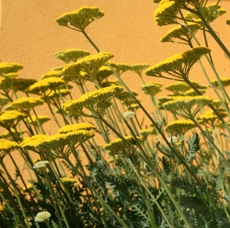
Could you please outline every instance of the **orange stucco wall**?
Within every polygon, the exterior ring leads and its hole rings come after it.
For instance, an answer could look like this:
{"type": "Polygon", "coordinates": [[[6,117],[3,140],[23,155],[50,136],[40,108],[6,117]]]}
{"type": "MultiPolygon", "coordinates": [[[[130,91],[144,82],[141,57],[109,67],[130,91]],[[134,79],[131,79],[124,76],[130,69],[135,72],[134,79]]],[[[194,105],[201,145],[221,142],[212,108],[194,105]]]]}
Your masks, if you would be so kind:
{"type": "MultiPolygon", "coordinates": [[[[173,26],[159,27],[156,26],[152,15],[157,5],[150,0],[141,1],[139,0],[118,0],[114,1],[102,0],[93,1],[89,0],[80,1],[68,0],[45,1],[39,0],[0,0],[1,23],[0,48],[0,61],[18,62],[24,65],[24,69],[20,73],[22,77],[38,79],[43,74],[55,67],[63,65],[63,62],[55,58],[54,54],[61,50],[71,48],[78,48],[87,50],[93,53],[97,53],[93,48],[81,34],[60,26],[55,22],[55,18],[66,12],[72,11],[77,9],[84,5],[97,6],[106,13],[103,18],[92,23],[87,29],[89,35],[99,47],[101,51],[108,51],[115,55],[113,61],[133,64],[134,63],[147,63],[152,65],[171,55],[182,51],[188,49],[188,46],[169,43],[160,43],[160,38],[173,26]]],[[[221,5],[229,12],[217,20],[213,24],[215,31],[228,47],[230,46],[230,26],[226,25],[225,21],[230,18],[230,0],[221,0],[221,5]]],[[[229,62],[218,46],[214,44],[212,38],[208,38],[209,42],[212,48],[215,63],[221,77],[224,76],[229,76],[230,66],[229,62]]],[[[130,72],[122,76],[129,86],[139,94],[142,100],[140,88],[141,83],[138,77],[130,72]]],[[[195,80],[207,85],[206,81],[198,65],[192,72],[190,77],[195,80]]],[[[157,78],[145,77],[145,81],[161,81],[157,78]]],[[[143,98],[143,102],[149,107],[150,100],[143,98]]],[[[209,71],[210,78],[214,78],[213,72],[209,71]]],[[[171,82],[161,80],[165,85],[171,82]]],[[[51,131],[56,132],[55,126],[51,131]]],[[[211,4],[217,1],[210,1],[211,4]]]]}

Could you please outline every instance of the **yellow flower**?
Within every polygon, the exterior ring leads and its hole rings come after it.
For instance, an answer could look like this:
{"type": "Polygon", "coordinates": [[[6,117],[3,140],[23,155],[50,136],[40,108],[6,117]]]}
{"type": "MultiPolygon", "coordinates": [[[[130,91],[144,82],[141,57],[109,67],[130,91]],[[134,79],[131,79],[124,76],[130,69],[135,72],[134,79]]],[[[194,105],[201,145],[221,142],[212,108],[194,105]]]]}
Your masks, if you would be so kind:
{"type": "Polygon", "coordinates": [[[76,29],[78,31],[84,31],[87,26],[92,22],[104,16],[104,12],[99,9],[100,8],[94,7],[90,7],[84,6],[79,9],[68,13],[62,14],[60,17],[56,18],[56,22],[61,26],[64,26],[72,28],[72,27],[76,29]]]}
{"type": "MultiPolygon", "coordinates": [[[[131,96],[129,92],[124,91],[116,95],[116,98],[122,101],[122,104],[127,105],[125,106],[129,107],[134,104],[136,104],[136,102],[132,96],[131,96]]],[[[135,96],[139,95],[137,93],[133,92],[133,95],[135,96]]]]}
{"type": "Polygon", "coordinates": [[[68,89],[57,89],[59,90],[54,90],[50,91],[48,90],[42,95],[40,97],[42,100],[47,101],[57,99],[61,99],[61,98],[66,96],[66,95],[70,94],[70,90],[68,89]]]}
{"type": "Polygon", "coordinates": [[[20,97],[22,98],[19,98],[11,103],[9,107],[16,110],[27,111],[28,111],[33,108],[39,105],[41,105],[45,102],[41,99],[37,98],[24,97],[20,97]]]}
{"type": "MultiPolygon", "coordinates": [[[[195,89],[190,89],[184,92],[185,97],[186,96],[198,96],[198,95],[196,91],[193,90],[195,89]]],[[[198,89],[201,94],[205,94],[206,90],[204,89],[198,89]]]]}
{"type": "Polygon", "coordinates": [[[166,131],[167,131],[172,134],[175,135],[185,134],[187,131],[197,126],[190,120],[176,120],[171,122],[166,126],[166,131]]]}
{"type": "Polygon", "coordinates": [[[141,90],[143,90],[145,94],[149,94],[153,96],[155,96],[159,91],[160,93],[162,85],[159,83],[151,82],[150,82],[146,83],[147,84],[141,86],[141,90]]]}
{"type": "MultiPolygon", "coordinates": [[[[223,86],[227,86],[226,87],[230,85],[230,78],[220,78],[220,80],[223,86]]],[[[212,80],[211,82],[215,87],[219,87],[219,84],[217,79],[212,80]]]]}
{"type": "Polygon", "coordinates": [[[12,150],[20,147],[18,143],[16,142],[4,139],[0,139],[0,159],[3,159],[4,156],[12,150]]]}
{"type": "Polygon", "coordinates": [[[4,205],[0,205],[0,213],[2,213],[4,211],[5,207],[4,205]]]}
{"type": "Polygon", "coordinates": [[[29,183],[31,184],[28,184],[25,188],[24,186],[23,191],[26,191],[24,192],[28,191],[33,190],[33,184],[29,183]]]}
{"type": "Polygon", "coordinates": [[[23,66],[21,64],[8,62],[0,62],[0,75],[4,75],[5,74],[18,72],[19,70],[23,69],[23,66]]]}
{"type": "MultiPolygon", "coordinates": [[[[103,148],[110,151],[110,153],[115,155],[116,154],[122,154],[129,153],[133,150],[132,149],[127,143],[128,142],[129,143],[134,146],[138,143],[137,142],[136,139],[132,136],[126,136],[124,137],[127,142],[125,142],[120,138],[118,138],[105,145],[103,148]]],[[[139,137],[137,137],[137,140],[141,141],[141,138],[139,137]]]]}
{"type": "Polygon", "coordinates": [[[62,157],[63,153],[65,156],[69,156],[71,152],[70,147],[74,146],[75,148],[79,146],[81,144],[93,137],[94,137],[94,134],[86,130],[78,130],[76,131],[72,131],[64,134],[60,134],[60,133],[50,136],[43,140],[38,146],[41,149],[43,149],[47,151],[51,151],[54,152],[53,156],[54,155],[58,157],[62,157]]]}
{"type": "Polygon", "coordinates": [[[93,125],[89,123],[76,123],[78,124],[67,125],[63,127],[58,130],[58,133],[63,134],[70,132],[81,130],[96,130],[96,127],[93,125]]]}
{"type": "MultiPolygon", "coordinates": [[[[221,8],[221,6],[216,4],[210,4],[202,8],[202,15],[207,22],[213,22],[213,21],[227,12],[225,9],[221,8]]],[[[197,15],[190,12],[189,12],[185,15],[185,19],[188,20],[192,20],[200,23],[200,20],[197,15]]],[[[195,8],[192,8],[192,10],[195,10],[195,8]]]]}
{"type": "Polygon", "coordinates": [[[19,121],[26,117],[27,116],[23,113],[15,110],[11,110],[3,112],[0,116],[0,126],[7,128],[12,127],[10,126],[15,126],[19,121]]]}
{"type": "Polygon", "coordinates": [[[102,116],[107,108],[111,105],[111,99],[118,94],[122,92],[123,88],[120,86],[109,86],[111,87],[107,87],[103,88],[84,94],[81,96],[76,100],[70,100],[63,104],[63,108],[65,112],[72,114],[87,116],[92,116],[92,114],[96,114],[100,116],[102,116]],[[82,109],[85,108],[90,111],[93,113],[87,113],[82,109]]]}
{"type": "Polygon", "coordinates": [[[114,86],[120,85],[118,80],[110,80],[102,82],[100,84],[101,87],[105,87],[114,86]]]}
{"type": "Polygon", "coordinates": [[[139,75],[141,75],[144,70],[150,66],[147,64],[141,63],[139,64],[135,64],[131,65],[131,70],[135,72],[139,75]]]}
{"type": "Polygon", "coordinates": [[[25,138],[23,142],[21,142],[20,146],[26,149],[34,150],[34,149],[36,150],[39,144],[44,141],[48,136],[49,138],[49,135],[37,134],[38,135],[33,135],[33,136],[29,138],[25,138]]]}
{"type": "Polygon", "coordinates": [[[33,115],[33,116],[30,117],[32,118],[27,118],[28,123],[35,126],[38,126],[38,120],[41,125],[46,122],[50,120],[51,119],[47,116],[39,115],[37,116],[33,115]]]}
{"type": "Polygon", "coordinates": [[[60,178],[60,179],[63,184],[65,184],[69,185],[70,184],[71,185],[75,183],[76,183],[76,179],[74,178],[67,177],[64,177],[60,178]]]}
{"type": "Polygon", "coordinates": [[[78,49],[66,49],[68,50],[63,50],[55,54],[55,57],[65,62],[65,63],[76,62],[77,60],[89,55],[91,54],[87,51],[78,49]]]}
{"type": "Polygon", "coordinates": [[[139,131],[139,134],[143,137],[141,138],[145,139],[150,135],[156,135],[157,132],[156,129],[151,127],[152,128],[146,128],[139,131]]]}
{"type": "Polygon", "coordinates": [[[14,78],[12,85],[13,83],[13,88],[15,92],[18,91],[20,91],[25,92],[27,88],[36,82],[38,81],[35,79],[18,78],[16,78],[15,80],[14,78]]]}
{"type": "Polygon", "coordinates": [[[165,96],[167,97],[163,96],[165,97],[158,97],[158,100],[157,105],[159,109],[163,109],[163,106],[162,105],[166,102],[173,100],[173,97],[165,96]]]}
{"type": "Polygon", "coordinates": [[[132,66],[128,64],[122,63],[116,63],[110,62],[111,66],[115,69],[118,74],[120,75],[126,71],[131,70],[132,70],[132,66]]]}
{"type": "Polygon", "coordinates": [[[190,40],[194,37],[193,36],[197,31],[200,27],[200,25],[196,23],[192,22],[188,22],[186,25],[182,26],[181,25],[174,27],[167,32],[161,39],[160,41],[163,42],[174,42],[174,39],[178,39],[182,41],[179,42],[185,42],[185,44],[187,44],[192,41],[190,40]]]}
{"type": "Polygon", "coordinates": [[[62,71],[60,70],[54,70],[54,69],[46,73],[41,76],[41,80],[45,79],[46,78],[54,77],[61,78],[62,76],[62,71]]]}
{"type": "Polygon", "coordinates": [[[108,77],[113,74],[112,70],[107,66],[102,66],[99,70],[97,74],[96,73],[96,78],[95,78],[98,83],[101,84],[103,80],[107,78],[108,77]]]}
{"type": "Polygon", "coordinates": [[[62,72],[63,72],[64,77],[71,81],[81,84],[83,79],[83,81],[87,80],[92,81],[96,80],[96,75],[98,74],[99,70],[107,61],[113,57],[113,55],[107,52],[101,52],[96,54],[87,56],[78,60],[77,62],[68,64],[64,67],[62,72]]]}
{"type": "Polygon", "coordinates": [[[66,83],[63,79],[55,77],[48,77],[50,78],[45,78],[35,83],[28,88],[27,88],[26,92],[30,93],[39,94],[43,94],[48,90],[56,90],[60,88],[60,86],[65,85],[66,83]]]}
{"type": "Polygon", "coordinates": [[[205,96],[196,96],[194,97],[182,97],[179,99],[177,99],[163,103],[162,106],[167,110],[180,116],[182,116],[186,118],[191,116],[195,117],[195,116],[203,107],[208,105],[211,103],[212,99],[212,98],[205,96]]]}
{"type": "MultiPolygon", "coordinates": [[[[213,127],[216,125],[219,120],[219,117],[215,114],[213,110],[208,110],[198,117],[198,119],[199,123],[203,124],[207,124],[213,127]]],[[[224,118],[228,115],[226,111],[222,109],[219,109],[218,112],[220,115],[221,116],[224,118]]]]}
{"type": "Polygon", "coordinates": [[[160,77],[168,79],[172,79],[180,81],[183,81],[184,78],[188,78],[188,76],[189,72],[192,67],[203,55],[207,54],[211,51],[209,48],[203,47],[197,47],[186,51],[172,56],[162,61],[147,69],[145,73],[149,76],[160,77]],[[169,77],[173,75],[173,78],[169,77]]]}

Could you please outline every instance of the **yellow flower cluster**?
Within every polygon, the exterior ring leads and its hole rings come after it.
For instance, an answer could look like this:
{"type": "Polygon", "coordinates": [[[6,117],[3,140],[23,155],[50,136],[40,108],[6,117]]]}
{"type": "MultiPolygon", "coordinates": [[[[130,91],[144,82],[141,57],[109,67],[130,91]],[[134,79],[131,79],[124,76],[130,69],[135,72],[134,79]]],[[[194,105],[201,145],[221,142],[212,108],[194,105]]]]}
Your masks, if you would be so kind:
{"type": "Polygon", "coordinates": [[[166,75],[170,75],[173,76],[175,80],[181,80],[181,82],[184,78],[188,78],[188,74],[193,65],[204,55],[209,53],[211,51],[209,48],[205,47],[197,47],[187,51],[174,55],[147,69],[145,73],[149,76],[160,77],[168,79],[173,79],[166,75]]]}
{"type": "Polygon", "coordinates": [[[21,120],[27,116],[23,113],[15,110],[10,110],[8,111],[3,112],[0,116],[0,126],[5,127],[3,128],[8,128],[12,126],[14,126],[21,120]]]}
{"type": "MultiPolygon", "coordinates": [[[[118,138],[105,145],[103,148],[110,151],[110,153],[114,155],[118,154],[122,154],[125,155],[125,153],[129,153],[133,150],[132,149],[128,144],[128,143],[134,146],[137,144],[136,139],[132,136],[126,136],[124,137],[125,141],[120,138],[118,138]]],[[[137,140],[141,141],[141,138],[139,137],[137,137],[137,140]]]]}
{"type": "Polygon", "coordinates": [[[151,82],[149,82],[141,86],[141,90],[143,90],[145,94],[148,94],[154,96],[159,92],[161,91],[161,89],[162,85],[159,83],[151,82]]]}
{"type": "Polygon", "coordinates": [[[65,63],[76,62],[77,60],[89,55],[91,54],[87,51],[78,49],[66,49],[68,50],[63,50],[55,54],[55,57],[65,62],[65,63]]]}
{"type": "Polygon", "coordinates": [[[61,86],[67,83],[63,80],[63,79],[55,77],[49,77],[38,81],[29,87],[26,91],[27,93],[42,94],[46,94],[44,93],[48,90],[56,90],[61,86]]]}
{"type": "Polygon", "coordinates": [[[192,22],[188,22],[187,25],[181,26],[181,25],[174,27],[167,32],[161,39],[160,41],[163,42],[174,42],[174,39],[179,39],[185,42],[185,44],[188,44],[191,40],[193,37],[193,36],[197,31],[200,27],[199,24],[192,22]]]}
{"type": "Polygon", "coordinates": [[[9,107],[12,109],[26,111],[28,111],[33,108],[39,105],[41,105],[45,102],[41,99],[37,98],[26,97],[23,97],[19,98],[11,103],[9,107]]]}
{"type": "Polygon", "coordinates": [[[132,70],[132,66],[128,64],[122,63],[118,63],[110,62],[111,66],[115,69],[118,74],[120,75],[125,72],[129,70],[132,70]]]}
{"type": "Polygon", "coordinates": [[[87,116],[92,116],[91,113],[88,114],[83,111],[83,108],[85,108],[92,112],[92,114],[95,114],[99,116],[102,116],[107,108],[111,105],[110,101],[113,97],[122,92],[123,88],[120,86],[109,86],[111,87],[107,87],[103,88],[84,94],[81,96],[76,100],[70,100],[63,104],[63,108],[65,112],[72,114],[87,116]]]}
{"type": "Polygon", "coordinates": [[[56,17],[56,21],[60,26],[64,26],[74,28],[78,31],[84,31],[87,26],[92,22],[104,16],[104,12],[99,9],[100,8],[94,7],[88,7],[84,6],[79,9],[68,13],[66,13],[57,18],[56,17]]]}
{"type": "Polygon", "coordinates": [[[194,117],[203,107],[208,105],[211,103],[212,99],[212,98],[205,96],[197,96],[193,97],[182,97],[179,99],[174,99],[174,100],[163,103],[162,106],[167,110],[180,116],[182,116],[186,118],[189,117],[193,116],[194,117]]]}
{"type": "Polygon", "coordinates": [[[80,59],[76,62],[68,64],[64,67],[62,71],[64,78],[77,83],[82,83],[82,79],[83,81],[87,80],[92,81],[96,80],[96,75],[98,74],[99,70],[107,61],[113,57],[114,56],[110,53],[106,52],[101,52],[93,55],[89,55],[85,57],[80,59]]]}
{"type": "Polygon", "coordinates": [[[40,124],[42,124],[50,120],[51,119],[47,116],[39,115],[37,116],[33,115],[33,116],[30,117],[32,118],[27,118],[28,123],[35,126],[38,126],[38,120],[40,124]]]}
{"type": "MultiPolygon", "coordinates": [[[[226,87],[230,85],[230,78],[220,78],[220,80],[223,86],[227,86],[226,87]]],[[[211,82],[215,87],[219,87],[219,84],[217,79],[212,80],[211,82]]]]}
{"type": "Polygon", "coordinates": [[[3,159],[5,155],[11,151],[12,150],[16,148],[19,148],[20,147],[18,143],[16,142],[4,139],[0,139],[0,159],[3,159]]]}
{"type": "Polygon", "coordinates": [[[177,120],[170,122],[166,127],[166,131],[173,135],[182,135],[184,134],[189,130],[195,127],[196,125],[190,120],[177,120]]]}
{"type": "Polygon", "coordinates": [[[18,72],[19,70],[23,69],[23,66],[21,64],[8,62],[0,62],[0,75],[5,75],[5,74],[18,72]]]}
{"type": "Polygon", "coordinates": [[[89,123],[77,123],[75,124],[67,125],[63,127],[58,130],[58,133],[63,134],[70,132],[81,130],[96,130],[96,127],[93,125],[89,123]]]}

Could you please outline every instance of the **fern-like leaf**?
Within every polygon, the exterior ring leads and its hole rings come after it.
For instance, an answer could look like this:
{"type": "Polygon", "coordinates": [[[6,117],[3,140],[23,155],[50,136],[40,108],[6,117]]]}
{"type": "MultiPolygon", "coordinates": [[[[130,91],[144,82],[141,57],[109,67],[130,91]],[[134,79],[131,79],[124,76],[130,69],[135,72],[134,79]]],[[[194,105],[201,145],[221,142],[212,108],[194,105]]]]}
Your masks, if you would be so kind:
{"type": "Polygon", "coordinates": [[[188,141],[189,151],[188,161],[190,162],[196,155],[197,152],[200,148],[200,138],[198,134],[196,133],[194,133],[190,141],[188,141]]]}

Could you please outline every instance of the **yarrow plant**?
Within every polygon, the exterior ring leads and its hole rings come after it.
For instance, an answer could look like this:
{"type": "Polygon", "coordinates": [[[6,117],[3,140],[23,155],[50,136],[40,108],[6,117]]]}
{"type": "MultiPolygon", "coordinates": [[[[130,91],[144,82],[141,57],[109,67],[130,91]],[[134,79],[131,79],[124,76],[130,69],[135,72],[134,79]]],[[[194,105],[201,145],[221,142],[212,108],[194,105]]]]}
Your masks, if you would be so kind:
{"type": "Polygon", "coordinates": [[[217,228],[230,227],[229,142],[230,136],[229,105],[230,99],[227,91],[230,81],[228,77],[220,77],[216,69],[211,47],[208,41],[210,36],[219,46],[221,51],[230,59],[230,52],[211,23],[227,12],[219,5],[220,1],[211,4],[207,1],[190,0],[154,0],[158,5],[152,16],[158,26],[175,25],[159,41],[187,45],[187,50],[167,58],[151,66],[145,63],[126,64],[112,61],[114,54],[107,52],[101,52],[85,30],[90,24],[104,16],[104,12],[97,7],[85,6],[71,12],[64,13],[56,19],[57,24],[82,34],[95,49],[96,54],[80,49],[70,49],[62,50],[55,54],[56,58],[62,61],[63,66],[53,69],[42,75],[39,80],[20,78],[20,71],[24,68],[20,63],[0,62],[0,127],[5,130],[0,134],[0,227],[14,227],[69,228],[96,227],[155,228],[159,227],[174,228],[213,227],[217,228]],[[139,77],[142,83],[138,91],[132,91],[123,76],[127,73],[139,77]],[[200,65],[203,71],[202,85],[198,82],[191,80],[191,70],[194,65],[200,65]],[[152,102],[151,113],[138,98],[139,92],[152,102]],[[150,77],[169,79],[172,83],[165,86],[157,81],[145,81],[150,77]],[[210,65],[215,77],[211,79],[206,70],[204,60],[210,65]],[[48,107],[49,115],[41,115],[38,107],[48,107]],[[47,128],[46,122],[58,126],[56,133],[47,128]],[[164,96],[158,96],[161,91],[165,92],[164,96]],[[208,90],[214,92],[209,95],[208,90]]]}

